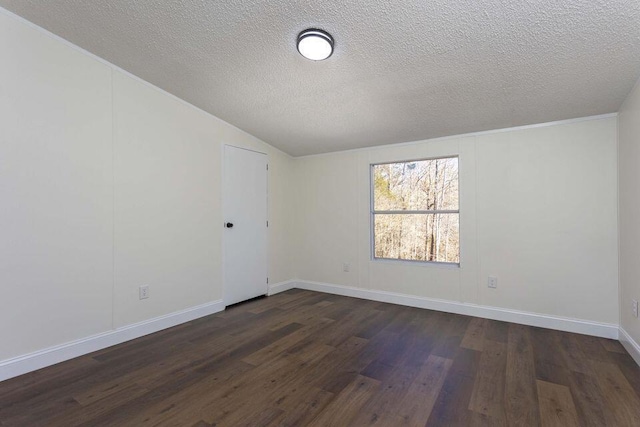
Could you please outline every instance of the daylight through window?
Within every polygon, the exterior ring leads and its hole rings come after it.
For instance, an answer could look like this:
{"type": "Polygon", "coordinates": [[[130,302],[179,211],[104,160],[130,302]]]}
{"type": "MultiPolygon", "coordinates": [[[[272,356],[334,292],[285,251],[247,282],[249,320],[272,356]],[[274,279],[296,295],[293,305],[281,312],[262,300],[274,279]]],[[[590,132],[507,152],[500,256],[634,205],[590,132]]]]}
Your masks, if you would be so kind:
{"type": "Polygon", "coordinates": [[[374,253],[374,258],[447,263],[460,263],[459,225],[458,157],[443,158],[372,165],[372,210],[374,253]]]}

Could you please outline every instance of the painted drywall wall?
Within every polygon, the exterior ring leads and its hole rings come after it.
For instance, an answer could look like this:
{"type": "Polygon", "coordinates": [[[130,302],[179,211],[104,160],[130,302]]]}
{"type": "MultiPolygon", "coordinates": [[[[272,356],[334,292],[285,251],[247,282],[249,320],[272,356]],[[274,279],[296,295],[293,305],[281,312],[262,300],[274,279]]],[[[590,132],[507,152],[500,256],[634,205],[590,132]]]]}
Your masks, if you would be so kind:
{"type": "Polygon", "coordinates": [[[113,200],[112,161],[111,72],[109,68],[0,13],[0,118],[0,226],[2,236],[0,243],[0,360],[106,330],[111,326],[113,200]]]}
{"type": "Polygon", "coordinates": [[[191,108],[119,72],[115,72],[113,80],[114,124],[115,233],[114,238],[114,325],[118,327],[222,298],[222,287],[218,273],[221,269],[221,248],[214,243],[221,240],[220,192],[219,145],[211,142],[217,139],[210,119],[203,114],[195,114],[191,108]],[[138,288],[144,284],[150,284],[151,299],[138,300],[138,288]]]}
{"type": "Polygon", "coordinates": [[[255,138],[102,61],[0,9],[0,113],[3,121],[0,127],[0,229],[0,282],[3,286],[0,301],[0,361],[217,300],[223,297],[222,270],[223,208],[221,198],[221,163],[223,143],[268,153],[270,163],[269,180],[269,275],[272,283],[292,279],[288,226],[292,221],[289,196],[293,159],[255,138]],[[143,284],[151,285],[151,299],[138,300],[138,287],[143,284]]]}
{"type": "Polygon", "coordinates": [[[640,257],[640,161],[640,82],[628,96],[619,113],[619,220],[620,242],[620,325],[636,343],[640,343],[640,320],[633,315],[632,306],[632,300],[640,301],[640,265],[638,261],[640,257]]]}
{"type": "Polygon", "coordinates": [[[490,133],[474,136],[440,139],[411,144],[298,158],[295,165],[298,203],[297,233],[299,278],[305,280],[497,307],[612,324],[618,322],[616,171],[616,117],[607,117],[571,123],[490,133]],[[369,165],[374,163],[436,157],[460,155],[461,267],[371,260],[370,237],[369,165]],[[485,285],[489,275],[498,276],[498,289],[490,289],[485,285]],[[343,262],[351,263],[351,271],[343,272],[343,262]]]}

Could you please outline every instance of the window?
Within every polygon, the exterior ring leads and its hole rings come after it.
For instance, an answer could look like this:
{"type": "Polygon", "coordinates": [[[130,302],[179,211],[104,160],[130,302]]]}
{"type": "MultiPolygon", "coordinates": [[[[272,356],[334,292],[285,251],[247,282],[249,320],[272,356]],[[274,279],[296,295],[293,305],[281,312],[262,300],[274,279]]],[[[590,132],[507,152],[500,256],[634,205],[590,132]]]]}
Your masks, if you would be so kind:
{"type": "Polygon", "coordinates": [[[442,158],[371,165],[373,254],[374,259],[388,259],[459,264],[460,254],[459,227],[458,157],[442,158]]]}

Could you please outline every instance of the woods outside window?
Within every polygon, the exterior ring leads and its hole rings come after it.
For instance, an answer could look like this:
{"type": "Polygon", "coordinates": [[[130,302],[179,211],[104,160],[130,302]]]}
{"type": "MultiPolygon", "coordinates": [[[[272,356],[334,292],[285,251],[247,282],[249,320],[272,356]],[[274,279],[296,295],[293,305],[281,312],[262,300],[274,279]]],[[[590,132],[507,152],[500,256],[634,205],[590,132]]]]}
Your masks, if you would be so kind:
{"type": "Polygon", "coordinates": [[[458,157],[441,158],[371,165],[373,254],[374,259],[387,259],[460,264],[458,165],[458,157]]]}

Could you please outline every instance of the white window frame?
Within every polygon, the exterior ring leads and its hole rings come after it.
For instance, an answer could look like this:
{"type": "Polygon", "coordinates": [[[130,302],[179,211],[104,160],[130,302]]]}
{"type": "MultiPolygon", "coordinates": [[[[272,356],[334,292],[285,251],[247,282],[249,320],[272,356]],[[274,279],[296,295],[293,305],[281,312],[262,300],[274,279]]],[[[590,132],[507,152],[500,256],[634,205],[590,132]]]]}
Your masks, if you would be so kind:
{"type": "MultiPolygon", "coordinates": [[[[375,204],[374,167],[387,164],[406,163],[445,159],[457,159],[458,163],[458,172],[460,167],[460,162],[459,155],[455,155],[446,155],[442,156],[416,159],[398,160],[385,162],[371,163],[369,170],[370,196],[370,246],[371,260],[375,262],[407,263],[419,265],[434,265],[460,268],[460,263],[451,262],[415,260],[391,258],[376,257],[375,252],[375,214],[458,214],[459,228],[460,226],[460,197],[457,210],[398,210],[376,211],[375,204]]],[[[459,233],[460,259],[462,250],[462,237],[459,233]]],[[[460,193],[460,178],[458,174],[458,197],[460,193]]]]}

